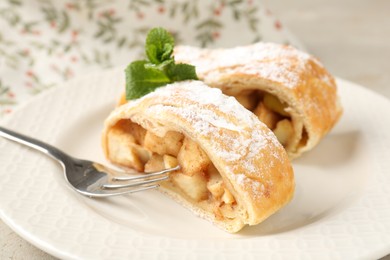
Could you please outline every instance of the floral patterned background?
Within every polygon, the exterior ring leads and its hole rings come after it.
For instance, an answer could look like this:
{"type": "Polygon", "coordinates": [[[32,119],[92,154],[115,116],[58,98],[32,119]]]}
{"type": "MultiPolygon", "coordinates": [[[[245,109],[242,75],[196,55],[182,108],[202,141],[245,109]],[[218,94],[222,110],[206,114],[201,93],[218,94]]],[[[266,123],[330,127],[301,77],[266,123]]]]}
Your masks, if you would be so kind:
{"type": "Polygon", "coordinates": [[[3,0],[0,3],[0,118],[11,113],[15,107],[40,93],[74,77],[87,74],[93,71],[106,69],[115,66],[124,66],[134,59],[143,55],[143,46],[145,35],[151,27],[162,26],[171,31],[178,43],[209,47],[241,45],[263,40],[284,43],[291,43],[280,22],[272,16],[271,12],[262,6],[259,1],[247,0],[131,0],[124,1],[100,0],[3,0]]]}

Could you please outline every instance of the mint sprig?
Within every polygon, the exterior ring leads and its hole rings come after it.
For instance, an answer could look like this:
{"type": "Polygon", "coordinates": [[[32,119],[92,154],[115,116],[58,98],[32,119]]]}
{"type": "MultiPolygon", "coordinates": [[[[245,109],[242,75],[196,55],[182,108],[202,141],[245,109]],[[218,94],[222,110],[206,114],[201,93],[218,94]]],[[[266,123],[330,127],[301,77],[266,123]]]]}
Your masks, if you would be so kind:
{"type": "Polygon", "coordinates": [[[194,66],[187,64],[176,64],[173,57],[174,39],[164,28],[155,28],[150,30],[147,36],[145,46],[146,60],[140,60],[130,63],[125,70],[126,78],[126,99],[129,100],[139,98],[153,91],[157,88],[173,82],[193,79],[198,80],[194,66]]]}

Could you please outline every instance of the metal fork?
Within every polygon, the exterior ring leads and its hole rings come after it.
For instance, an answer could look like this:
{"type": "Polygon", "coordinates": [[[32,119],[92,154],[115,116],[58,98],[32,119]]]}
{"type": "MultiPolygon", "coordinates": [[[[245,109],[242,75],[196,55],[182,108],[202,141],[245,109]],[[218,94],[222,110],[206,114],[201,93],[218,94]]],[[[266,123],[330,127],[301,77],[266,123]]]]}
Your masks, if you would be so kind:
{"type": "Polygon", "coordinates": [[[163,170],[162,171],[140,174],[133,176],[126,176],[127,172],[119,171],[95,162],[75,158],[48,144],[30,137],[20,134],[6,128],[0,127],[0,136],[5,138],[33,148],[51,157],[60,163],[64,170],[64,174],[65,178],[72,188],[83,195],[91,197],[105,197],[121,195],[159,187],[159,182],[169,179],[169,173],[180,169],[180,166],[163,170]]]}

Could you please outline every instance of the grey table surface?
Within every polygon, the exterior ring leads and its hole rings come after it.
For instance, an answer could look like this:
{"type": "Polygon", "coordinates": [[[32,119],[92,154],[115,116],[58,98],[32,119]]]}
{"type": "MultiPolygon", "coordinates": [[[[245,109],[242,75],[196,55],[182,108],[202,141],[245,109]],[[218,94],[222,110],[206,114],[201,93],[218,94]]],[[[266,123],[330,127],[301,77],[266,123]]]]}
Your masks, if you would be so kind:
{"type": "MultiPolygon", "coordinates": [[[[390,0],[293,0],[289,1],[277,0],[264,0],[265,3],[282,22],[306,47],[309,52],[318,57],[335,76],[357,83],[390,99],[390,0]]],[[[0,259],[56,259],[33,246],[21,238],[2,222],[0,220],[0,259]]],[[[382,259],[390,260],[390,255],[382,259]]]]}

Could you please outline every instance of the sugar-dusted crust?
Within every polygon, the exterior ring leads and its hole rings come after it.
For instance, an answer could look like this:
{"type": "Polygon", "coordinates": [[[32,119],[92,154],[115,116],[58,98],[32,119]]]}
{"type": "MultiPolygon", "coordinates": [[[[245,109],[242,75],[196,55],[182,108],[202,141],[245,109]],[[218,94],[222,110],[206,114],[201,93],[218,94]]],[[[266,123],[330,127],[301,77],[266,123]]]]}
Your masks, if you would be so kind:
{"type": "Polygon", "coordinates": [[[293,171],[287,154],[272,132],[251,113],[238,103],[234,98],[223,95],[219,89],[210,88],[200,81],[185,81],[163,87],[137,100],[129,102],[116,108],[105,121],[105,128],[103,134],[103,145],[107,158],[110,159],[107,141],[109,131],[119,120],[128,119],[140,125],[147,130],[159,136],[164,136],[167,131],[176,131],[193,140],[204,150],[221,175],[228,189],[234,196],[239,207],[239,216],[233,220],[220,220],[214,216],[213,212],[202,209],[194,202],[181,195],[175,187],[168,182],[164,183],[161,187],[163,191],[198,215],[213,222],[218,226],[229,232],[238,232],[245,224],[254,225],[259,223],[275,212],[291,200],[294,190],[294,180],[293,171]]]}
{"type": "Polygon", "coordinates": [[[342,109],[337,94],[337,87],[334,79],[326,70],[317,59],[290,46],[267,43],[258,43],[253,45],[226,49],[203,49],[187,46],[179,46],[175,48],[175,57],[176,61],[195,65],[199,78],[211,87],[216,87],[226,92],[233,88],[242,89],[256,89],[271,93],[288,105],[288,109],[295,127],[295,135],[294,140],[286,149],[290,157],[294,158],[311,149],[328,133],[338,120],[342,113],[342,109]],[[305,130],[308,136],[307,140],[301,141],[305,130]]]}

